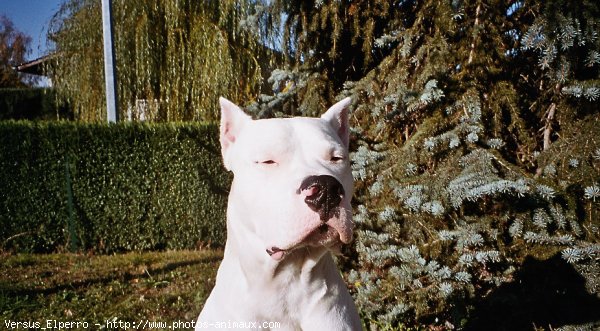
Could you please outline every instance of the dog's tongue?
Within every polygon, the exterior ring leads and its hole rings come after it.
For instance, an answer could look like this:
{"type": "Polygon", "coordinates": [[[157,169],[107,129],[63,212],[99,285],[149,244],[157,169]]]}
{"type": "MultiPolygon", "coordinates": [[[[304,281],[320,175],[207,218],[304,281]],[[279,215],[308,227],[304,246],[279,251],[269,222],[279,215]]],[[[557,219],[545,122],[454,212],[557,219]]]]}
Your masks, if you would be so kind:
{"type": "Polygon", "coordinates": [[[277,261],[281,260],[283,257],[285,253],[285,251],[280,249],[276,247],[272,247],[272,248],[266,250],[267,254],[269,254],[270,257],[277,261]]]}
{"type": "Polygon", "coordinates": [[[338,220],[338,221],[329,222],[328,224],[334,228],[339,234],[340,241],[345,244],[347,244],[351,242],[353,237],[353,229],[352,225],[349,225],[338,220]]]}

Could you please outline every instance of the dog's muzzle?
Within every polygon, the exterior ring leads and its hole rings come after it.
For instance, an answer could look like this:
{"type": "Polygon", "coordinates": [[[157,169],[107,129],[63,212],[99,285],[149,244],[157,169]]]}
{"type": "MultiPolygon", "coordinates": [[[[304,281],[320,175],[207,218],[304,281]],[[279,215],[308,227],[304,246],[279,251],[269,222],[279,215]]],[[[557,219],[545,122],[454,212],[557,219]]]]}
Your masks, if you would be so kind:
{"type": "Polygon", "coordinates": [[[330,175],[309,176],[303,180],[297,193],[304,197],[304,201],[309,208],[319,214],[321,224],[313,229],[308,233],[301,240],[290,247],[284,248],[273,246],[266,249],[267,254],[275,260],[279,261],[292,250],[305,244],[323,244],[319,241],[333,240],[334,233],[342,235],[339,228],[329,223],[330,220],[335,217],[340,217],[341,203],[345,193],[343,186],[337,179],[330,175]]]}
{"type": "Polygon", "coordinates": [[[310,209],[318,213],[322,222],[326,222],[334,216],[339,216],[339,206],[344,195],[344,189],[341,183],[335,178],[329,175],[320,175],[318,176],[311,176],[304,179],[301,184],[299,191],[306,196],[304,201],[310,209]]]}

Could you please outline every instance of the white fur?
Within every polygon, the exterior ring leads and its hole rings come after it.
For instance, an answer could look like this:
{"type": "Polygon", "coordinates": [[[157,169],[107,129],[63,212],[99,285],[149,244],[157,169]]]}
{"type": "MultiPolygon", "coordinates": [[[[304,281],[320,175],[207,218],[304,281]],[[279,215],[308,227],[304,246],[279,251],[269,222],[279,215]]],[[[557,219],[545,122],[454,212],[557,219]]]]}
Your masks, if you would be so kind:
{"type": "Polygon", "coordinates": [[[348,115],[349,97],[334,105],[320,118],[302,118],[253,120],[229,100],[221,98],[221,145],[225,167],[234,173],[227,211],[227,238],[223,260],[219,268],[215,285],[198,319],[196,330],[217,329],[225,324],[232,328],[234,322],[258,323],[264,328],[266,322],[280,323],[272,330],[360,330],[361,326],[356,308],[330,253],[339,250],[339,246],[352,240],[353,223],[350,203],[353,185],[348,154],[348,115]],[[301,182],[308,176],[327,175],[335,177],[343,186],[345,192],[338,215],[327,222],[329,226],[326,232],[315,231],[322,223],[318,213],[310,209],[304,201],[307,193],[299,190],[301,182]],[[270,255],[266,252],[273,247],[281,248],[281,252],[270,255]]]}

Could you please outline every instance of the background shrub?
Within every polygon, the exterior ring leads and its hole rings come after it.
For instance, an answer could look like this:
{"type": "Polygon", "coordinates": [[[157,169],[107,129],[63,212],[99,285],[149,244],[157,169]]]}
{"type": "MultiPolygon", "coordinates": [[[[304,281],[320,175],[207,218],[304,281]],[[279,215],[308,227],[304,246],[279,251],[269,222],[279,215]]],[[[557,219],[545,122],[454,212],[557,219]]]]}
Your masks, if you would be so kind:
{"type": "Polygon", "coordinates": [[[116,125],[55,122],[36,123],[11,121],[0,123],[0,237],[2,247],[25,251],[44,252],[76,248],[107,252],[134,250],[191,248],[201,244],[224,243],[224,213],[227,187],[230,179],[221,166],[216,125],[207,124],[144,124],[122,123],[116,125]]]}

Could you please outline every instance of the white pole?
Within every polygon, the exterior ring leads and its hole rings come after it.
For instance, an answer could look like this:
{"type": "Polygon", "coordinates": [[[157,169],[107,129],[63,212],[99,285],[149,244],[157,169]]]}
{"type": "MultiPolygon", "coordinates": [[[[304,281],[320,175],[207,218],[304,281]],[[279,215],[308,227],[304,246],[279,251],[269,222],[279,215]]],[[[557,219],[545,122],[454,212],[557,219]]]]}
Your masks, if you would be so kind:
{"type": "Polygon", "coordinates": [[[105,83],[107,110],[107,119],[110,124],[118,121],[118,109],[117,92],[116,88],[117,84],[116,69],[114,54],[113,35],[113,29],[111,9],[111,0],[102,0],[102,14],[103,28],[104,50],[105,83]]]}

